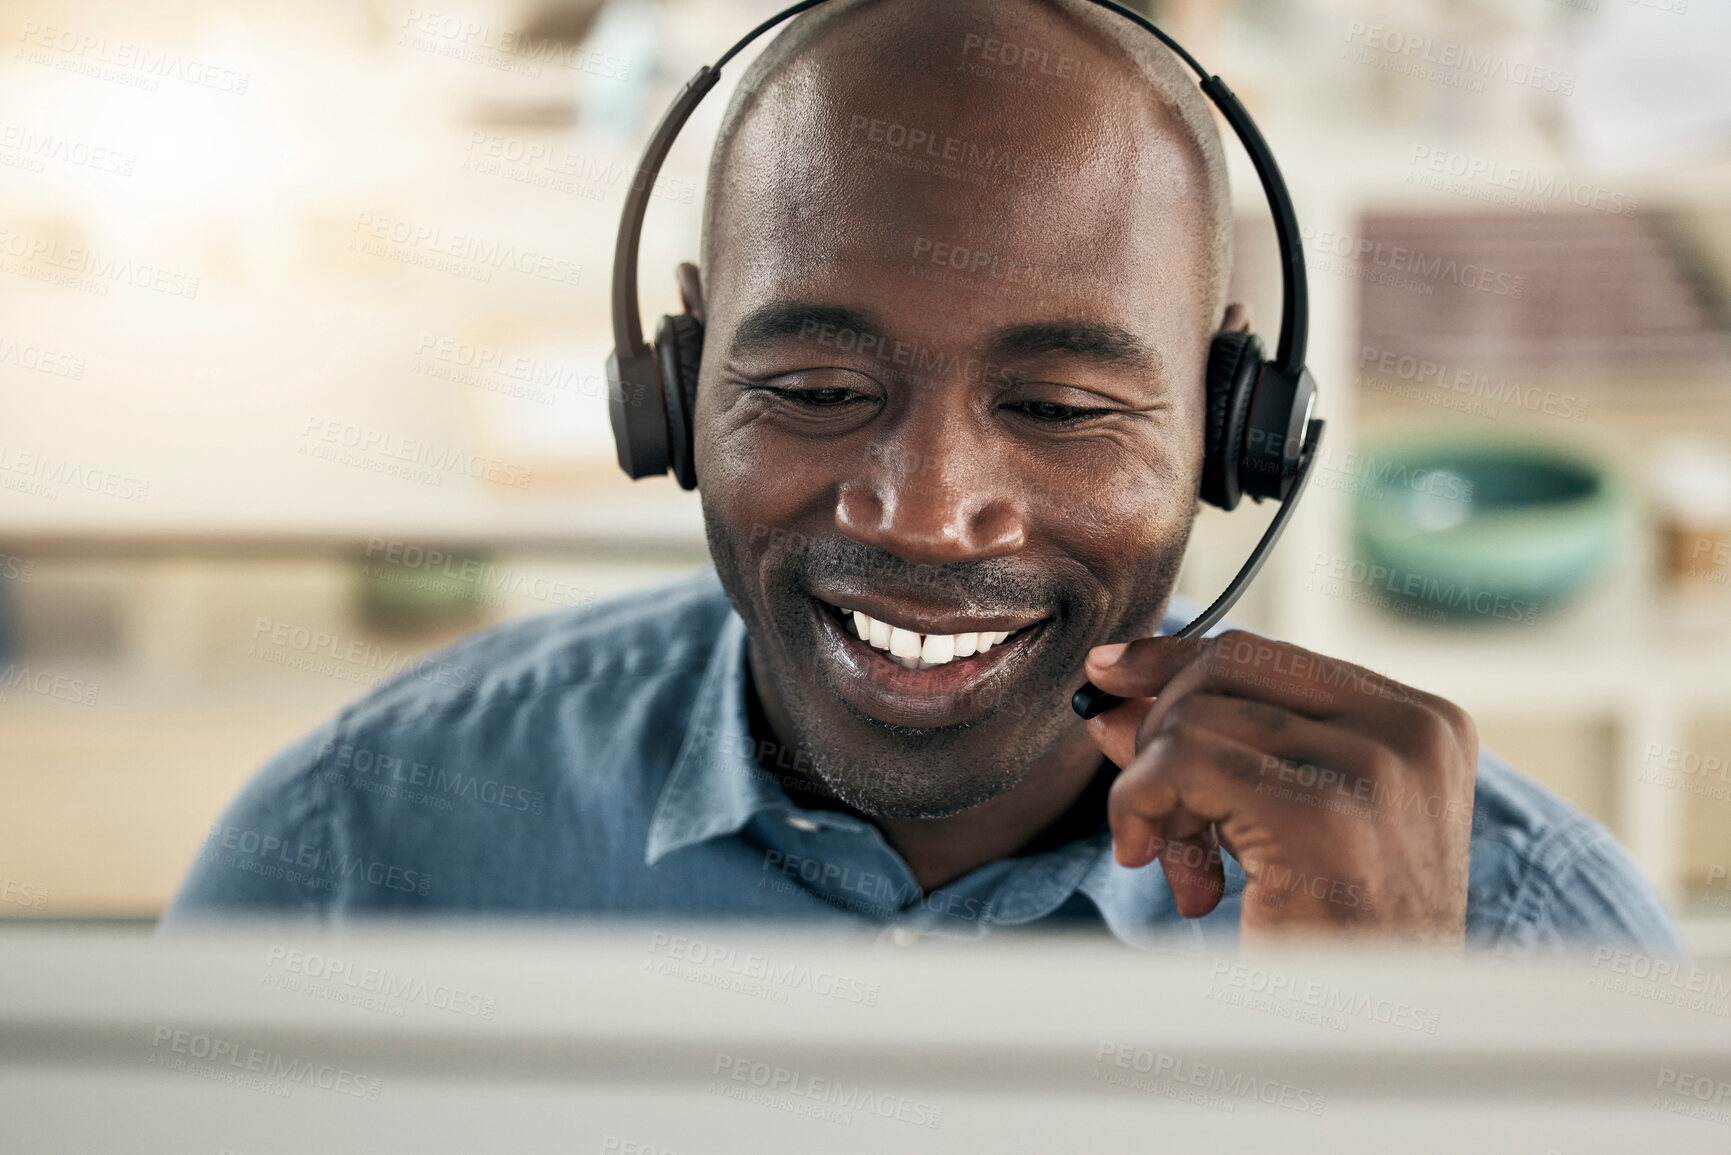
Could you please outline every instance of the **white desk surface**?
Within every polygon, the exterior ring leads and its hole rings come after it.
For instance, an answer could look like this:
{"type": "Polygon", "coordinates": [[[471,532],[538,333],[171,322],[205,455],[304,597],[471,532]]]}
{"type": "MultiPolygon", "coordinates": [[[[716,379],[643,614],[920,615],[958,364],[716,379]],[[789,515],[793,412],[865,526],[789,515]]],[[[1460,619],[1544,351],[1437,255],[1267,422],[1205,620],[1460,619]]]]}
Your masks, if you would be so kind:
{"type": "Polygon", "coordinates": [[[812,939],[646,922],[600,932],[352,931],[338,939],[274,929],[151,940],[147,932],[16,924],[0,930],[0,1150],[467,1151],[1476,1151],[1727,1151],[1731,1069],[1731,975],[1683,965],[1678,982],[1635,979],[1647,964],[1615,956],[1563,966],[1386,955],[1266,956],[1252,962],[1137,953],[1089,939],[989,944],[812,939]],[[236,1085],[256,1054],[256,1067],[338,1073],[362,1095],[318,1087],[316,1074],[259,1088],[236,1085]],[[1233,1003],[1274,981],[1316,998],[1276,997],[1279,1014],[1233,1003]],[[360,1007],[371,972],[409,994],[360,1007]],[[1657,1001],[1690,985],[1712,988],[1696,1010],[1657,1001]],[[199,1062],[192,1053],[222,1042],[246,1059],[199,1062]],[[339,961],[348,977],[290,990],[339,961]],[[780,1090],[752,1101],[754,1069],[780,1090]],[[483,1016],[434,1006],[451,992],[483,1016]],[[1384,1022],[1396,1009],[1435,1032],[1384,1022]]]}

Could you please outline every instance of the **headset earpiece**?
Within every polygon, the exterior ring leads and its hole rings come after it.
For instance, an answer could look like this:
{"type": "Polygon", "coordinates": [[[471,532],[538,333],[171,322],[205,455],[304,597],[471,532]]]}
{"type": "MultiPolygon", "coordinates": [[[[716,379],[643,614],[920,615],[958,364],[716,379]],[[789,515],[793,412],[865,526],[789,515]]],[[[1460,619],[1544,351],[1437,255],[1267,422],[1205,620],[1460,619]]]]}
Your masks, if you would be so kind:
{"type": "Polygon", "coordinates": [[[1251,397],[1264,360],[1262,344],[1253,333],[1236,331],[1217,333],[1211,342],[1206,371],[1205,452],[1200,491],[1203,500],[1227,511],[1235,509],[1242,492],[1239,469],[1251,397]]]}
{"type": "Polygon", "coordinates": [[[1206,372],[1205,453],[1200,490],[1201,499],[1230,512],[1245,494],[1260,502],[1265,498],[1285,499],[1290,492],[1316,390],[1307,369],[1293,376],[1265,359],[1261,341],[1249,332],[1222,332],[1213,337],[1206,372]]]}
{"type": "Polygon", "coordinates": [[[682,488],[688,490],[696,488],[693,430],[693,417],[703,342],[703,326],[688,312],[663,316],[656,333],[655,350],[665,409],[666,442],[669,467],[682,488]]]}

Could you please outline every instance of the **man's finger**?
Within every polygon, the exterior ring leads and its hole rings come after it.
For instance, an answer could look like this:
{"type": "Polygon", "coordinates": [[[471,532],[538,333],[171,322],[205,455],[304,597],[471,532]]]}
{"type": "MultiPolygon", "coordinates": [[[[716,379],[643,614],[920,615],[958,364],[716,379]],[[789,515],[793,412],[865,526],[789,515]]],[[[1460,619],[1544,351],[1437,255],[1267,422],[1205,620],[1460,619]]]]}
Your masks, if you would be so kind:
{"type": "MultiPolygon", "coordinates": [[[[1138,651],[1134,644],[1123,653],[1121,661],[1100,669],[1092,681],[1103,690],[1128,697],[1117,685],[1161,679],[1162,690],[1138,689],[1137,694],[1160,696],[1164,705],[1188,693],[1204,691],[1262,701],[1314,719],[1382,717],[1403,705],[1422,704],[1427,696],[1358,666],[1241,630],[1232,630],[1192,644],[1191,659],[1172,671],[1168,655],[1138,651]],[[1140,663],[1151,667],[1148,674],[1139,673],[1140,663]]],[[[1172,647],[1186,643],[1174,639],[1148,639],[1172,647]]]]}
{"type": "MultiPolygon", "coordinates": [[[[1165,843],[1167,819],[1181,810],[1209,822],[1228,823],[1236,813],[1254,814],[1263,808],[1256,787],[1264,754],[1227,735],[1196,726],[1181,726],[1161,732],[1141,748],[1133,762],[1113,781],[1107,808],[1119,864],[1138,867],[1156,859],[1165,843]]],[[[1179,836],[1189,836],[1193,831],[1179,830],[1179,836]]]]}
{"type": "Polygon", "coordinates": [[[1225,879],[1217,823],[1230,819],[1233,797],[1244,800],[1236,768],[1257,755],[1226,736],[1195,729],[1168,736],[1147,750],[1115,781],[1107,803],[1116,861],[1124,867],[1139,868],[1159,859],[1181,916],[1195,918],[1213,911],[1224,893],[1225,879]]]}
{"type": "Polygon", "coordinates": [[[1285,768],[1307,768],[1307,780],[1325,791],[1332,789],[1345,794],[1370,788],[1387,756],[1382,743],[1338,723],[1321,722],[1286,708],[1257,700],[1204,691],[1187,692],[1175,684],[1144,716],[1131,743],[1139,749],[1162,727],[1175,725],[1217,733],[1261,753],[1262,776],[1256,779],[1259,789],[1285,768]]]}
{"type": "Polygon", "coordinates": [[[1166,818],[1164,843],[1160,849],[1159,858],[1180,915],[1186,918],[1199,918],[1211,913],[1218,905],[1225,892],[1225,874],[1216,825],[1181,807],[1166,818]]]}
{"type": "Polygon", "coordinates": [[[1099,688],[1123,698],[1144,698],[1157,696],[1171,678],[1198,656],[1207,644],[1205,640],[1153,637],[1125,643],[1096,647],[1090,651],[1085,662],[1085,671],[1091,681],[1099,688]]]}
{"type": "Polygon", "coordinates": [[[1090,737],[1107,758],[1122,769],[1130,765],[1136,754],[1136,741],[1140,724],[1152,707],[1154,700],[1150,698],[1131,698],[1086,722],[1086,728],[1090,737]]]}

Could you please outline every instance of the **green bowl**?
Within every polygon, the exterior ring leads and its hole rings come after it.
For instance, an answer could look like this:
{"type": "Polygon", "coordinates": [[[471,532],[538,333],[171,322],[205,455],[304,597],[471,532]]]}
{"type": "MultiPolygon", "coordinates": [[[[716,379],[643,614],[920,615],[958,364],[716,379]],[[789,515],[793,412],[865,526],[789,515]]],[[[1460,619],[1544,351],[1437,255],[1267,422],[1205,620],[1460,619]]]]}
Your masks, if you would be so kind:
{"type": "Polygon", "coordinates": [[[1601,574],[1618,544],[1623,520],[1621,495],[1603,467],[1568,449],[1525,442],[1467,444],[1434,441],[1386,446],[1363,453],[1355,470],[1355,547],[1366,568],[1362,583],[1405,615],[1452,621],[1529,621],[1580,592],[1601,574]]]}
{"type": "Polygon", "coordinates": [[[481,618],[488,594],[478,577],[489,560],[483,555],[443,554],[414,547],[406,552],[408,564],[385,560],[360,562],[356,574],[356,601],[360,619],[368,629],[386,633],[415,633],[473,623],[481,618]]]}

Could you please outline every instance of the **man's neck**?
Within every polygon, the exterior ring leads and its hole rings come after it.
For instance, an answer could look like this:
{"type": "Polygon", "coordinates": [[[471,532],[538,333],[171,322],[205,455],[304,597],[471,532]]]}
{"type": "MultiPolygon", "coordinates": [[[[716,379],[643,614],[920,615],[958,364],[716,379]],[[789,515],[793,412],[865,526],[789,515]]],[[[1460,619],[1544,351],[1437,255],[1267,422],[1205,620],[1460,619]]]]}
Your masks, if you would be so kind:
{"type": "Polygon", "coordinates": [[[1070,740],[1033,766],[1020,785],[985,803],[945,819],[872,818],[892,847],[905,859],[922,889],[929,892],[989,863],[1010,856],[1054,848],[1094,832],[1106,816],[1105,795],[1117,772],[1078,726],[1079,745],[1070,740]]]}
{"type": "MultiPolygon", "coordinates": [[[[874,823],[909,866],[922,891],[929,892],[987,864],[1009,856],[1052,848],[1092,833],[1105,818],[1105,794],[1117,772],[1078,724],[1060,743],[1035,763],[1016,787],[988,801],[947,818],[929,819],[874,816],[856,810],[808,775],[776,774],[791,798],[802,807],[843,811],[874,823]]],[[[749,722],[759,751],[775,748],[780,741],[749,678],[747,688],[749,722]]]]}

